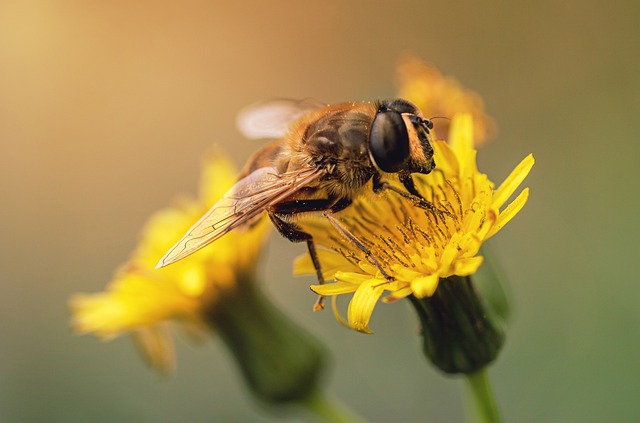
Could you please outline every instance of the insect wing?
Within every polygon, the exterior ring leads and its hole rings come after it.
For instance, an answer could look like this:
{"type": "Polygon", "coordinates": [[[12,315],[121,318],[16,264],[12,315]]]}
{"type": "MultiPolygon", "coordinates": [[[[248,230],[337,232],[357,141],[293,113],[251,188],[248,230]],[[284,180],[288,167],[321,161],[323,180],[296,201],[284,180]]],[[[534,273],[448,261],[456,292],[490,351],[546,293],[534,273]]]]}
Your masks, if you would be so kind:
{"type": "Polygon", "coordinates": [[[193,253],[219,238],[235,228],[247,223],[258,217],[271,205],[283,200],[322,175],[322,171],[312,167],[305,168],[296,172],[279,175],[274,167],[258,169],[239,181],[206,213],[187,232],[165,255],[158,263],[156,268],[164,267],[181,259],[193,253]]]}
{"type": "Polygon", "coordinates": [[[238,129],[248,138],[253,139],[260,139],[264,138],[275,139],[282,137],[286,134],[292,122],[298,119],[307,113],[326,107],[326,105],[315,99],[294,100],[284,99],[278,99],[265,102],[257,103],[247,107],[240,112],[236,121],[238,129]]]}

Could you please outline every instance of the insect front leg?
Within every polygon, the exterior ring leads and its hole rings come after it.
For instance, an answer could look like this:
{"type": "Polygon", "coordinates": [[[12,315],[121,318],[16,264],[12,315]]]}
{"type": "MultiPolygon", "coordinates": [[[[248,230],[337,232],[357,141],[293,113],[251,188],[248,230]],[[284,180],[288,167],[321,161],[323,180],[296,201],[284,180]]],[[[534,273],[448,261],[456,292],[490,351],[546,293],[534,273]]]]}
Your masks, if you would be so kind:
{"type": "Polygon", "coordinates": [[[417,190],[412,176],[408,173],[400,173],[399,175],[399,179],[400,181],[408,192],[413,195],[420,198],[424,199],[424,198],[417,190]]]}
{"type": "Polygon", "coordinates": [[[398,194],[404,198],[412,202],[415,206],[429,211],[437,215],[450,215],[449,211],[438,209],[435,205],[424,198],[416,189],[413,179],[410,174],[408,175],[400,175],[400,181],[408,191],[404,191],[386,181],[383,181],[379,174],[374,176],[373,181],[373,188],[374,192],[378,193],[384,190],[392,191],[398,194]]]}

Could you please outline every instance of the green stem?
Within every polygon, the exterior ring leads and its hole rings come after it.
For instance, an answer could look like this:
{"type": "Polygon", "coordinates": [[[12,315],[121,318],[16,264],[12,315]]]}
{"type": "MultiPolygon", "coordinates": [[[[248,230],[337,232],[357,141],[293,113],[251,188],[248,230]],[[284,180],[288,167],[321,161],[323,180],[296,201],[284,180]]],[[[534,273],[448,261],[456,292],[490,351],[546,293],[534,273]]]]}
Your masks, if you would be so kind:
{"type": "Polygon", "coordinates": [[[323,421],[329,423],[366,423],[366,420],[355,414],[345,406],[337,401],[329,398],[317,391],[307,396],[306,399],[300,401],[300,404],[309,411],[316,415],[323,421]]]}
{"type": "Polygon", "coordinates": [[[489,381],[486,367],[475,372],[465,375],[468,385],[472,404],[469,405],[470,410],[473,415],[474,419],[477,423],[500,423],[501,420],[499,414],[491,387],[489,381]]]}

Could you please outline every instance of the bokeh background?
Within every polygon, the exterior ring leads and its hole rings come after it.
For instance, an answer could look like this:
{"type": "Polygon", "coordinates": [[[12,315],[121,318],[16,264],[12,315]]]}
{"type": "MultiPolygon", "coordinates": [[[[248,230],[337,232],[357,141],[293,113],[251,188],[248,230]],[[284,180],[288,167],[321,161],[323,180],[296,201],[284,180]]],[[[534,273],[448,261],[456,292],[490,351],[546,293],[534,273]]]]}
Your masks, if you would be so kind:
{"type": "MultiPolygon", "coordinates": [[[[0,422],[169,422],[282,421],[250,400],[233,362],[217,339],[195,347],[183,338],[178,339],[178,373],[164,380],[145,367],[127,337],[105,344],[90,336],[78,337],[69,332],[67,300],[73,293],[100,291],[135,245],[140,228],[149,215],[183,193],[195,193],[201,156],[215,144],[229,151],[239,165],[260,143],[243,140],[233,124],[237,111],[247,104],[272,97],[315,97],[328,102],[393,96],[394,69],[401,53],[414,53],[481,94],[500,128],[498,137],[482,148],[479,166],[499,182],[530,151],[538,161],[526,183],[533,190],[527,207],[490,244],[508,278],[515,309],[505,350],[490,371],[505,422],[640,422],[640,396],[638,246],[640,127],[640,3],[634,1],[442,2],[413,1],[239,2],[203,1],[172,2],[24,1],[4,0],[0,7],[0,422]]],[[[265,289],[279,306],[328,344],[334,361],[325,379],[331,392],[372,422],[463,422],[461,380],[443,376],[427,365],[420,352],[416,320],[407,304],[379,305],[374,312],[372,337],[348,331],[336,324],[330,312],[311,314],[310,279],[291,277],[291,260],[305,249],[274,236],[263,267],[265,289]]],[[[284,420],[306,421],[308,416],[291,413],[284,420]]]]}

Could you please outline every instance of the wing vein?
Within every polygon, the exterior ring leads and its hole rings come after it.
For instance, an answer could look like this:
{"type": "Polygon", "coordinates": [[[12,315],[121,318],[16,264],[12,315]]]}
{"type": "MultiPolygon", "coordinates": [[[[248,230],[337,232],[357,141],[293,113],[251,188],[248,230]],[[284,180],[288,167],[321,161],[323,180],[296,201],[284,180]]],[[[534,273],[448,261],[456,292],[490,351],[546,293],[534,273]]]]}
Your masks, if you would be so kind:
{"type": "Polygon", "coordinates": [[[270,167],[258,169],[236,183],[214,206],[209,209],[163,257],[155,268],[164,267],[189,255],[221,237],[230,231],[238,227],[251,222],[272,206],[286,199],[325,174],[325,170],[312,166],[307,166],[295,171],[278,174],[275,168],[270,167]]]}

